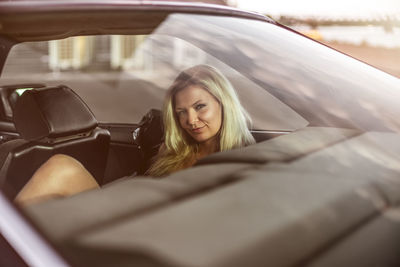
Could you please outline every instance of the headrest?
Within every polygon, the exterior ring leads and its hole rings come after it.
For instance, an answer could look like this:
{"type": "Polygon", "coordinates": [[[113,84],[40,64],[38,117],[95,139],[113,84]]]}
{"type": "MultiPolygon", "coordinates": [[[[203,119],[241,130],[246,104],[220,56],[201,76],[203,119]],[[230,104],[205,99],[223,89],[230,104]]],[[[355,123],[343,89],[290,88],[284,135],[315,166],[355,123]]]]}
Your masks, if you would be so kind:
{"type": "Polygon", "coordinates": [[[51,138],[63,137],[87,132],[97,127],[97,122],[94,116],[88,107],[75,92],[66,86],[60,85],[61,86],[40,88],[26,91],[19,97],[15,105],[14,114],[13,118],[15,126],[22,138],[26,140],[38,140],[46,137],[51,138]]]}

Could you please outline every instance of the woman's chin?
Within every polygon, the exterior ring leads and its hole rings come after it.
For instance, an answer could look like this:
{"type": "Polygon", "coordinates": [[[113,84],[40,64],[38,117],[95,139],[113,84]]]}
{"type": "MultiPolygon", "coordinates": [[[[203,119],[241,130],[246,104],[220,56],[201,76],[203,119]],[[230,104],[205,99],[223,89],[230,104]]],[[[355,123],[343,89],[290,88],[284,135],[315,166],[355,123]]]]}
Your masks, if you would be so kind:
{"type": "Polygon", "coordinates": [[[195,142],[199,143],[203,143],[207,141],[207,138],[202,137],[198,136],[192,136],[192,138],[193,138],[195,142]]]}

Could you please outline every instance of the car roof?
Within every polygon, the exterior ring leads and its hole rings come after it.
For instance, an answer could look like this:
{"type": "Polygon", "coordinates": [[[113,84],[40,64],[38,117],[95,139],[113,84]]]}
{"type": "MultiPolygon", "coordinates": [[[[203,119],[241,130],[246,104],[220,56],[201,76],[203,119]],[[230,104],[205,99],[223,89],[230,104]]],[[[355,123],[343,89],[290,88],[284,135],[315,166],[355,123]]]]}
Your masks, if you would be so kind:
{"type": "Polygon", "coordinates": [[[98,34],[106,30],[108,34],[112,30],[119,31],[115,33],[124,33],[120,30],[129,28],[130,32],[136,28],[143,30],[147,24],[150,32],[154,25],[162,22],[170,13],[177,13],[216,15],[239,17],[258,20],[266,21],[274,23],[272,19],[257,13],[245,11],[230,7],[220,5],[190,2],[143,1],[130,1],[124,0],[120,1],[104,0],[97,1],[83,0],[67,0],[54,1],[50,0],[30,1],[23,0],[21,1],[14,1],[0,2],[0,34],[4,35],[17,42],[64,38],[70,36],[85,34],[98,34]]]}

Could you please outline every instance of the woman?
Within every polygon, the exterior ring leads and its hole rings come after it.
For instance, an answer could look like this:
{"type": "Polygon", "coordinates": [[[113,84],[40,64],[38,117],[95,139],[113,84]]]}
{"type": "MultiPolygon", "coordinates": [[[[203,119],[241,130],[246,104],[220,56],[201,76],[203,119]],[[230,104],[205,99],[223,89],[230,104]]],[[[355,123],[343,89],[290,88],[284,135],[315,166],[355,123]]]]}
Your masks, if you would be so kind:
{"type": "Polygon", "coordinates": [[[155,162],[148,171],[149,175],[160,176],[192,166],[197,160],[214,152],[223,151],[248,145],[256,142],[248,129],[247,124],[250,120],[246,112],[240,103],[236,93],[229,81],[215,68],[207,65],[198,65],[182,72],[171,86],[167,93],[163,109],[163,118],[165,129],[165,141],[155,162]]]}
{"type": "MultiPolygon", "coordinates": [[[[154,162],[147,173],[152,176],[160,177],[193,165],[201,158],[215,152],[246,146],[255,142],[247,126],[250,119],[241,105],[234,89],[227,79],[216,68],[206,65],[199,65],[181,72],[167,92],[163,108],[163,117],[165,132],[165,140],[154,162]]],[[[39,168],[17,196],[16,201],[21,203],[41,201],[50,198],[70,195],[99,187],[96,181],[86,169],[76,160],[66,155],[55,155],[39,168]]]]}

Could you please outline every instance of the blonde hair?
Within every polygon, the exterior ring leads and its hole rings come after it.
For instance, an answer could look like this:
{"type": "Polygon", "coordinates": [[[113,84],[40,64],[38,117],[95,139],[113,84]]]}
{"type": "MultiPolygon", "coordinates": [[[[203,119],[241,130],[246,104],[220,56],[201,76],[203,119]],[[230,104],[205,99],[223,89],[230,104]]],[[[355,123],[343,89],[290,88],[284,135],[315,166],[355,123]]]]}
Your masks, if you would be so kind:
{"type": "Polygon", "coordinates": [[[221,106],[222,114],[222,124],[219,133],[219,151],[223,151],[241,147],[255,143],[255,141],[248,128],[251,121],[250,117],[240,103],[239,99],[234,89],[231,84],[220,71],[213,67],[208,65],[197,65],[181,72],[168,90],[165,99],[163,109],[163,118],[165,134],[165,139],[163,148],[159,153],[156,160],[150,168],[147,173],[153,176],[162,176],[181,169],[185,168],[198,150],[198,143],[183,130],[180,125],[174,109],[175,95],[180,91],[190,86],[198,86],[206,90],[217,99],[221,106]]]}

